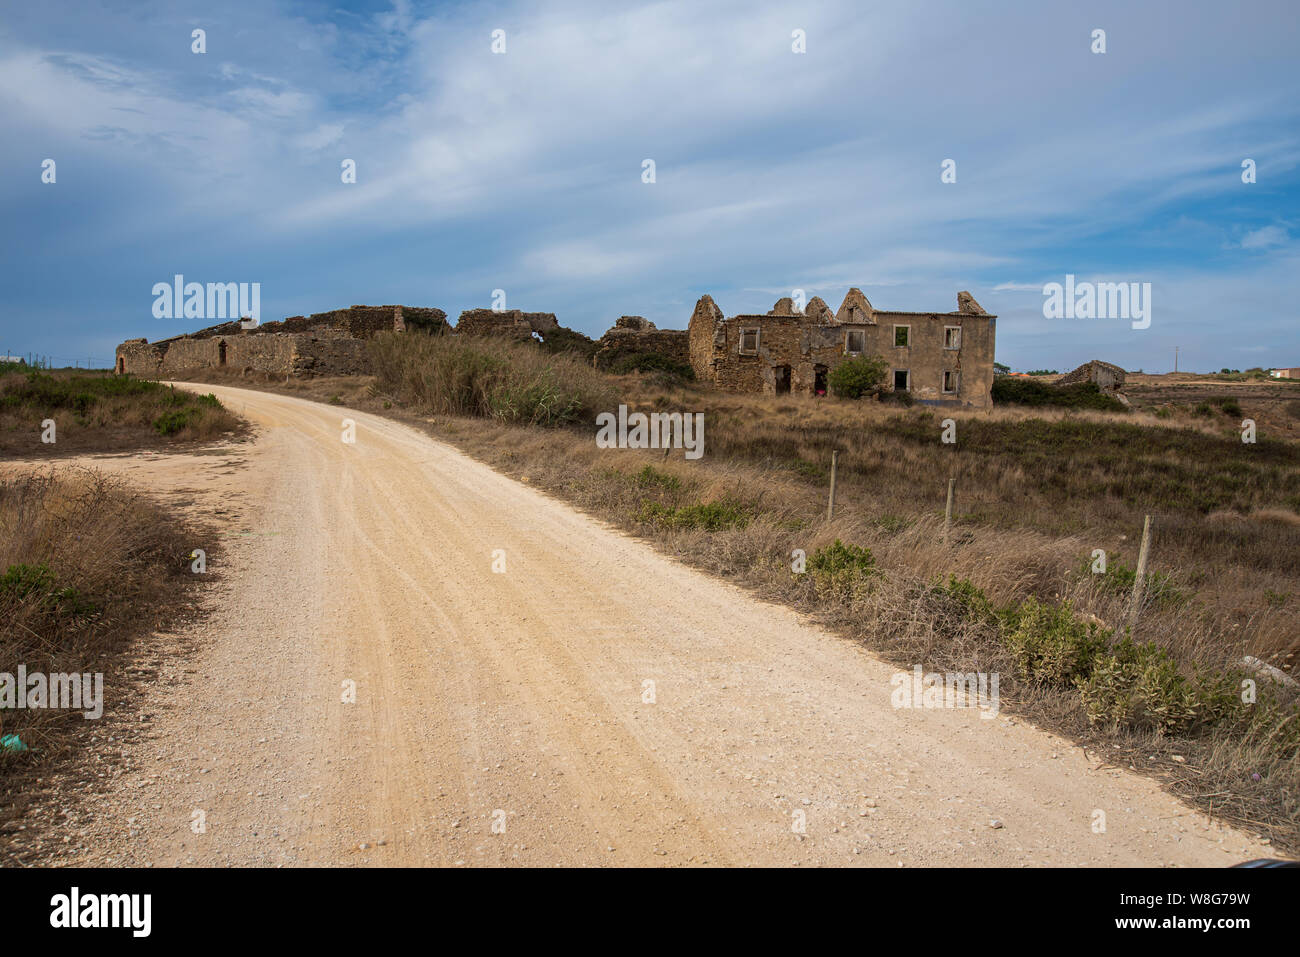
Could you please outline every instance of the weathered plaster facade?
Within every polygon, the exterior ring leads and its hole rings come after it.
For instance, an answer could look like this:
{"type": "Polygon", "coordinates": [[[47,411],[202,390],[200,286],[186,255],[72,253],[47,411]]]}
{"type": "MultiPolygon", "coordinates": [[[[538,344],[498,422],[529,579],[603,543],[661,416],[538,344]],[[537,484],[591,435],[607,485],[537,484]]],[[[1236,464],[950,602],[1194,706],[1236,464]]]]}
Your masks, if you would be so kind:
{"type": "Polygon", "coordinates": [[[947,313],[877,311],[860,290],[853,288],[834,314],[819,297],[810,301],[800,315],[789,299],[781,299],[768,315],[739,315],[726,319],[710,296],[701,297],[689,322],[688,335],[691,364],[698,380],[728,391],[770,394],[827,394],[829,371],[840,363],[859,355],[883,357],[890,367],[884,391],[908,391],[920,402],[939,405],[986,407],[991,405],[996,317],[985,312],[967,291],[958,294],[958,311],[947,313]]]}

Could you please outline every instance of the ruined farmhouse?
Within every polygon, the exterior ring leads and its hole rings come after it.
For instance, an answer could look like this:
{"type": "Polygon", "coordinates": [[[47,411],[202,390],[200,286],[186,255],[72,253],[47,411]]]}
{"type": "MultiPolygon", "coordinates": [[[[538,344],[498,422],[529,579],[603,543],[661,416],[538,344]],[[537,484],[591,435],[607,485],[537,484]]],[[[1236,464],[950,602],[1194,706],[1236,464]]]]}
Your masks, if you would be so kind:
{"type": "Polygon", "coordinates": [[[933,405],[991,406],[996,315],[987,314],[967,291],[958,293],[958,311],[943,313],[877,311],[859,289],[852,287],[836,313],[815,296],[800,314],[789,298],[781,299],[767,315],[739,315],[727,318],[709,295],[700,298],[690,319],[688,331],[690,362],[698,380],[728,391],[751,393],[821,395],[829,392],[829,373],[836,365],[858,356],[883,356],[888,366],[885,392],[909,392],[916,400],[933,405]]]}
{"type": "Polygon", "coordinates": [[[686,330],[659,329],[643,316],[623,316],[597,341],[559,324],[554,314],[485,309],[465,310],[453,328],[442,309],[395,305],[359,306],[263,324],[234,321],[152,343],[131,339],[117,347],[115,371],[151,377],[174,375],[195,368],[228,368],[235,372],[298,376],[368,373],[367,341],[380,332],[419,329],[442,334],[494,336],[518,342],[535,342],[551,351],[576,353],[606,371],[651,355],[691,369],[700,383],[728,391],[767,394],[828,395],[830,370],[856,356],[882,356],[889,365],[885,392],[906,392],[924,403],[984,407],[991,404],[995,322],[966,291],[958,294],[958,310],[946,313],[877,311],[858,288],[852,288],[834,314],[820,298],[813,298],[801,312],[785,297],[768,314],[726,317],[708,294],[699,299],[686,330]]]}

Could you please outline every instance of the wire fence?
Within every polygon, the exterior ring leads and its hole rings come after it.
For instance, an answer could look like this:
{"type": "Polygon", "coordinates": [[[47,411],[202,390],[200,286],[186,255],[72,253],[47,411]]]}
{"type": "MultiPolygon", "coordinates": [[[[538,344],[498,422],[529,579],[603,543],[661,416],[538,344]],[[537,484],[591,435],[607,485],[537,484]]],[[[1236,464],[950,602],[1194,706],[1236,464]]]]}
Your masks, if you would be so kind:
{"type": "Polygon", "coordinates": [[[57,368],[81,368],[95,370],[112,371],[116,359],[99,356],[67,356],[46,354],[33,352],[23,353],[16,353],[11,350],[5,350],[0,356],[0,363],[20,363],[32,368],[52,369],[57,368]]]}

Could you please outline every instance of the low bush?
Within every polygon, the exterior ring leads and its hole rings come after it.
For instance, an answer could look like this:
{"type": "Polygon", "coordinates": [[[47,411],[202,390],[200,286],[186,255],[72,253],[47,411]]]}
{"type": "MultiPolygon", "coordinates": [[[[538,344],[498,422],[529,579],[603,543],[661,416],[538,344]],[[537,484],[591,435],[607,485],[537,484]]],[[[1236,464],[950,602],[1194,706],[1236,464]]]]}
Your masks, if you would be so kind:
{"type": "Polygon", "coordinates": [[[828,381],[834,395],[849,399],[857,399],[879,393],[884,384],[889,365],[884,358],[879,356],[857,356],[836,366],[829,373],[828,381]]]}
{"type": "Polygon", "coordinates": [[[674,381],[683,382],[694,380],[694,371],[689,364],[675,360],[668,356],[658,353],[641,352],[628,354],[620,357],[611,364],[609,371],[615,374],[628,374],[634,372],[651,373],[668,382],[674,381]]]}
{"type": "Polygon", "coordinates": [[[874,557],[869,549],[851,544],[845,544],[837,538],[830,546],[816,550],[808,561],[808,569],[820,592],[852,593],[876,573],[874,557]]]}
{"type": "Polygon", "coordinates": [[[1119,400],[1103,393],[1095,383],[1089,382],[1074,383],[1064,386],[1055,385],[1024,378],[1003,376],[994,378],[992,389],[992,397],[995,403],[1026,405],[1032,407],[1054,406],[1059,407],[1123,412],[1127,409],[1119,400]]]}
{"type": "Polygon", "coordinates": [[[641,522],[676,529],[702,529],[706,531],[716,531],[747,526],[752,519],[751,514],[737,502],[719,501],[678,506],[665,505],[658,502],[648,501],[643,503],[638,517],[641,522]]]}
{"type": "Polygon", "coordinates": [[[1107,638],[1096,624],[1083,622],[1076,618],[1071,604],[1052,605],[1030,598],[1013,611],[1007,613],[1003,641],[1013,656],[1018,674],[1022,678],[1057,686],[1072,684],[1089,676],[1098,656],[1107,649],[1107,638]]]}

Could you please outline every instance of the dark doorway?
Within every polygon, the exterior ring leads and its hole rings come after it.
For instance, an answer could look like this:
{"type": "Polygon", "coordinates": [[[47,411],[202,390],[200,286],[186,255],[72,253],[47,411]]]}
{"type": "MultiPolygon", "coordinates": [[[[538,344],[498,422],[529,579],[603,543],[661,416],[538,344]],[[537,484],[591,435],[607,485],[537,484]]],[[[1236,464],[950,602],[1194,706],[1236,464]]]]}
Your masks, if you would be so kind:
{"type": "Polygon", "coordinates": [[[909,372],[906,370],[895,370],[893,374],[894,378],[894,391],[907,391],[909,388],[909,372]]]}
{"type": "Polygon", "coordinates": [[[820,364],[815,366],[814,371],[814,394],[818,396],[823,396],[827,395],[828,367],[820,364]]]}
{"type": "Polygon", "coordinates": [[[787,365],[774,367],[774,375],[775,393],[778,395],[791,393],[791,368],[787,365]]]}
{"type": "Polygon", "coordinates": [[[227,362],[227,343],[222,339],[218,344],[219,358],[219,366],[225,366],[227,362]]]}
{"type": "Polygon", "coordinates": [[[118,374],[125,374],[125,362],[124,357],[119,356],[117,359],[117,370],[116,370],[118,374]]]}

